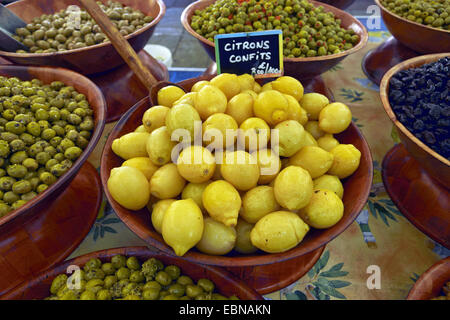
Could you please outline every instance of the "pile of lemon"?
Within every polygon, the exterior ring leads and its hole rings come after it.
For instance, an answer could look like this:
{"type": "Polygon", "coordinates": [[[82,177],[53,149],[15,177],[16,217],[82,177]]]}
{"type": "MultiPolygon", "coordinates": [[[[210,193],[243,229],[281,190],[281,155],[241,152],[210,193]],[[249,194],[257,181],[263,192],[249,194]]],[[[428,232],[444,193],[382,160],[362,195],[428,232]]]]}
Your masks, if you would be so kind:
{"type": "Polygon", "coordinates": [[[311,228],[321,229],[333,227],[343,216],[344,208],[342,200],[344,190],[341,180],[353,174],[359,167],[361,152],[352,144],[341,144],[333,135],[345,131],[351,122],[352,114],[345,104],[337,102],[331,103],[326,96],[318,93],[305,93],[302,84],[292,77],[284,76],[260,86],[249,74],[239,75],[224,73],[208,81],[204,80],[196,82],[188,93],[176,86],[163,87],[158,93],[158,105],[148,109],[143,116],[142,123],[135,131],[113,140],[112,151],[125,160],[121,167],[112,169],[108,182],[108,189],[112,197],[122,206],[131,210],[150,209],[153,227],[180,257],[193,247],[206,254],[224,255],[233,250],[243,254],[251,254],[259,249],[269,253],[284,252],[298,245],[311,228]],[[278,140],[278,147],[271,147],[273,140],[278,140]]]}

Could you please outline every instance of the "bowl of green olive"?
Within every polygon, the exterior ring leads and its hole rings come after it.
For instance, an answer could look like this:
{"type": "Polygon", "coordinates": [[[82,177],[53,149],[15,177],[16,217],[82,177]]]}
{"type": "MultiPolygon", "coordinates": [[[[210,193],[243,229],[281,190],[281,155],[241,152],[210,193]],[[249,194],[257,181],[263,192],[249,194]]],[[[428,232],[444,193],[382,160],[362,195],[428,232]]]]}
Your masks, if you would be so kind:
{"type": "MultiPolygon", "coordinates": [[[[30,65],[45,65],[62,67],[84,74],[94,74],[113,69],[125,63],[101,29],[77,0],[52,0],[44,2],[37,0],[21,0],[7,5],[8,8],[27,23],[25,27],[16,29],[16,33],[12,36],[27,47],[28,51],[9,52],[0,50],[0,56],[15,64],[30,65]]],[[[153,33],[155,27],[165,14],[165,3],[161,0],[119,0],[115,1],[104,0],[96,2],[113,22],[122,35],[126,38],[136,52],[142,50],[153,33]]]]}
{"type": "Polygon", "coordinates": [[[106,104],[103,95],[96,85],[87,78],[67,69],[48,67],[1,65],[0,70],[0,229],[14,223],[20,223],[43,210],[65,190],[92,152],[101,136],[105,124],[106,104]]]}
{"type": "Polygon", "coordinates": [[[29,280],[0,298],[4,300],[28,300],[35,299],[58,300],[263,300],[262,296],[243,282],[237,279],[225,270],[210,266],[201,266],[183,259],[151,251],[146,247],[125,247],[93,252],[61,263],[29,280]]]}
{"type": "Polygon", "coordinates": [[[392,0],[374,0],[381,9],[381,15],[386,26],[390,33],[402,44],[417,52],[423,54],[450,52],[450,0],[439,1],[417,0],[402,1],[392,0]]]}
{"type": "Polygon", "coordinates": [[[283,31],[283,54],[284,74],[303,80],[311,79],[323,73],[333,67],[347,56],[363,48],[368,40],[368,33],[362,23],[348,13],[330,5],[311,0],[281,0],[276,2],[248,0],[244,1],[234,0],[201,0],[193,3],[184,9],[181,17],[181,21],[185,29],[200,42],[212,60],[215,61],[214,37],[219,34],[261,31],[278,29],[283,31]]]}

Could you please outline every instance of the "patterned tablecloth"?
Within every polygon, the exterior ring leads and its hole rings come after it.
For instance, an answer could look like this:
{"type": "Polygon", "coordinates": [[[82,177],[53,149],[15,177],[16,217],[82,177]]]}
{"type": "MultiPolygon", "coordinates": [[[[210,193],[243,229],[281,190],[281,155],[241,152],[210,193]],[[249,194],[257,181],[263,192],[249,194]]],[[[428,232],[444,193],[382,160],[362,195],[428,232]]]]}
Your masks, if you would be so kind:
{"type": "MultiPolygon", "coordinates": [[[[366,77],[361,68],[361,61],[366,53],[380,44],[390,36],[386,31],[372,31],[366,48],[351,56],[323,75],[324,80],[332,92],[336,100],[346,103],[352,110],[354,121],[363,133],[371,148],[374,164],[374,176],[372,189],[367,204],[356,220],[348,229],[327,245],[321,257],[309,272],[293,284],[281,290],[265,295],[265,298],[277,300],[284,299],[296,300],[307,299],[363,299],[368,300],[379,299],[390,300],[405,299],[410,289],[419,276],[435,262],[449,255],[450,251],[436,243],[413,226],[398,210],[385,191],[381,176],[381,164],[384,156],[390,148],[399,142],[391,122],[384,111],[379,96],[379,88],[366,77]],[[375,283],[371,275],[379,272],[380,287],[367,286],[375,283]]],[[[91,230],[79,247],[71,254],[70,258],[98,250],[126,246],[147,245],[126,227],[109,206],[105,198],[97,219],[91,230]]],[[[104,143],[115,123],[106,124],[103,136],[89,161],[98,168],[104,143]]],[[[196,75],[171,71],[171,81],[178,81],[182,78],[196,75]]]]}

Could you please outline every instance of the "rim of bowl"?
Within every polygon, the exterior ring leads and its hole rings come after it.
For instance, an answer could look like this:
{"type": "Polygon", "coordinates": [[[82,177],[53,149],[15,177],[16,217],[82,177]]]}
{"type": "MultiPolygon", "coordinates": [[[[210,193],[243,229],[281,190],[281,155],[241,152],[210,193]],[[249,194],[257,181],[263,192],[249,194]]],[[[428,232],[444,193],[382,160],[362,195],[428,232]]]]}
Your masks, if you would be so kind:
{"type": "MultiPolygon", "coordinates": [[[[85,51],[90,49],[99,48],[107,46],[112,46],[111,40],[107,40],[109,41],[93,45],[61,52],[41,53],[19,53],[0,50],[0,56],[20,58],[46,57],[50,57],[67,55],[78,52],[85,51]]],[[[165,13],[166,7],[163,0],[153,0],[158,4],[159,8],[159,12],[157,16],[147,25],[143,27],[124,37],[124,38],[128,40],[146,31],[157,24],[161,20],[165,13]]],[[[13,3],[27,2],[27,0],[20,0],[13,3]]]]}
{"type": "Polygon", "coordinates": [[[385,111],[391,120],[398,129],[423,150],[436,159],[450,167],[450,161],[432,149],[419,139],[398,120],[395,113],[392,108],[389,101],[389,82],[393,75],[401,71],[412,68],[412,65],[418,62],[424,62],[414,67],[417,67],[427,63],[431,63],[445,57],[450,57],[450,53],[431,54],[419,56],[411,59],[406,60],[396,65],[386,72],[381,81],[380,86],[380,96],[385,111]],[[433,58],[432,61],[428,59],[433,58]]]}
{"type": "Polygon", "coordinates": [[[0,69],[4,68],[8,69],[23,68],[46,71],[57,75],[63,73],[68,74],[72,74],[77,77],[82,77],[84,83],[88,84],[90,88],[94,91],[96,96],[100,98],[99,112],[94,119],[98,121],[92,133],[89,143],[80,156],[73,164],[67,172],[57,179],[58,180],[42,193],[37,195],[37,196],[20,207],[0,218],[0,228],[10,222],[30,209],[38,203],[45,200],[53,194],[55,190],[59,189],[63,184],[67,182],[66,177],[76,174],[85,163],[97,144],[102,135],[106,120],[106,101],[100,89],[88,78],[82,75],[68,69],[56,67],[38,66],[27,66],[5,65],[1,65],[0,69]]]}
{"type": "MultiPolygon", "coordinates": [[[[369,36],[367,30],[363,24],[357,19],[345,11],[331,5],[312,0],[307,0],[317,7],[318,6],[323,6],[327,12],[331,12],[335,13],[336,11],[351,18],[354,24],[356,24],[360,27],[363,32],[360,36],[360,40],[357,45],[350,49],[336,54],[327,55],[323,56],[312,57],[298,58],[293,58],[283,57],[284,62],[315,62],[329,60],[344,57],[354,53],[365,47],[368,41],[369,36]]],[[[185,29],[193,36],[205,44],[210,46],[214,48],[215,44],[204,37],[195,32],[190,25],[190,21],[188,21],[188,14],[192,11],[193,7],[203,2],[205,3],[204,9],[205,8],[217,0],[197,0],[185,8],[182,13],[181,18],[181,22],[185,29]]]]}
{"type": "Polygon", "coordinates": [[[408,23],[434,31],[438,31],[450,34],[450,30],[439,29],[437,28],[431,27],[427,25],[422,24],[412,21],[409,20],[400,16],[395,13],[392,12],[385,7],[381,4],[380,0],[374,0],[379,7],[386,13],[397,18],[397,19],[401,20],[406,23],[408,23]]]}

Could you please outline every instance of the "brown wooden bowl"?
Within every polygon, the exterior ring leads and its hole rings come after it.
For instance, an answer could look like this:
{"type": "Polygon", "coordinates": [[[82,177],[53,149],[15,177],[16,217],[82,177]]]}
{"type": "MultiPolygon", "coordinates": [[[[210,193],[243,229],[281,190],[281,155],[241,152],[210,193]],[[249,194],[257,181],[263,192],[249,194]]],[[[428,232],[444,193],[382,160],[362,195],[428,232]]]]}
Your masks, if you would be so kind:
{"type": "Polygon", "coordinates": [[[390,33],[400,42],[406,46],[419,53],[425,54],[446,52],[450,52],[450,31],[435,28],[420,24],[401,17],[396,14],[389,11],[380,3],[380,0],[375,0],[376,4],[381,8],[381,15],[386,26],[390,33]]]}
{"type": "MultiPolygon", "coordinates": [[[[111,41],[91,46],[62,52],[50,53],[19,53],[3,51],[0,50],[0,56],[16,64],[29,65],[41,65],[56,66],[70,69],[83,74],[92,74],[101,72],[112,69],[125,63],[119,54],[112,45],[111,41]]],[[[141,51],[147,43],[153,33],[155,27],[164,16],[166,7],[162,0],[116,0],[123,4],[140,10],[145,14],[155,18],[152,22],[140,29],[125,37],[136,52],[141,51]]],[[[82,8],[81,3],[77,0],[48,0],[44,1],[36,0],[22,0],[9,4],[7,7],[26,22],[30,22],[34,18],[44,14],[51,14],[65,8],[70,5],[77,5],[82,8]]],[[[105,4],[108,0],[100,0],[105,4]]]]}
{"type": "Polygon", "coordinates": [[[49,83],[53,81],[61,81],[68,85],[72,86],[79,92],[84,94],[94,111],[94,122],[95,126],[89,143],[79,158],[75,161],[70,169],[45,191],[34,198],[21,207],[0,218],[0,232],[11,223],[19,224],[23,223],[33,215],[38,213],[45,209],[49,204],[61,194],[70,183],[95,147],[102,134],[105,125],[106,105],[104,97],[98,87],[89,79],[75,72],[66,69],[50,67],[43,67],[7,65],[0,65],[0,76],[17,77],[22,80],[30,80],[36,78],[45,83],[49,83]]]}
{"type": "MultiPolygon", "coordinates": [[[[337,8],[317,1],[307,0],[316,6],[322,5],[326,11],[333,12],[337,18],[342,20],[342,26],[348,29],[353,29],[360,37],[360,41],[352,49],[336,54],[318,57],[296,58],[283,58],[284,71],[284,75],[293,77],[299,79],[311,79],[323,73],[333,67],[341,61],[347,56],[356,52],[363,48],[368,43],[368,32],[362,23],[348,13],[337,8]]],[[[181,16],[181,22],[187,31],[198,40],[212,60],[215,61],[215,50],[214,43],[201,36],[194,31],[190,25],[191,20],[195,10],[202,10],[216,1],[214,0],[202,0],[193,3],[186,7],[181,16]]]]}
{"type": "Polygon", "coordinates": [[[407,69],[418,67],[424,64],[433,62],[445,57],[450,56],[450,53],[444,53],[440,54],[433,54],[421,56],[410,59],[398,64],[389,70],[383,77],[380,86],[380,96],[384,108],[389,117],[396,127],[400,138],[408,151],[429,174],[433,178],[448,188],[450,188],[450,161],[445,158],[433,150],[411,133],[401,122],[397,120],[396,116],[389,102],[389,83],[392,76],[398,72],[407,69]]]}
{"type": "Polygon", "coordinates": [[[98,258],[103,262],[109,262],[111,257],[118,254],[123,255],[128,257],[133,256],[138,258],[141,263],[150,258],[155,258],[160,260],[166,265],[176,265],[180,267],[182,273],[190,277],[195,281],[206,277],[215,283],[216,291],[226,296],[236,295],[240,300],[263,300],[263,297],[243,282],[235,277],[225,270],[214,267],[201,265],[196,264],[187,260],[164,254],[151,251],[146,247],[123,247],[93,252],[61,263],[50,269],[45,271],[26,282],[18,286],[5,295],[1,296],[0,299],[5,300],[20,300],[43,299],[49,296],[51,283],[58,274],[65,273],[68,267],[72,265],[79,266],[81,269],[87,261],[92,258],[98,258]]]}
{"type": "Polygon", "coordinates": [[[409,292],[406,300],[429,300],[438,296],[442,289],[445,284],[450,281],[450,257],[440,260],[430,267],[426,272],[421,275],[409,292]]]}
{"type": "MultiPolygon", "coordinates": [[[[334,227],[324,230],[311,230],[298,246],[284,253],[268,254],[261,251],[248,255],[244,255],[232,252],[224,256],[215,256],[203,254],[195,249],[191,249],[182,257],[189,260],[204,264],[236,267],[264,265],[287,260],[307,254],[323,246],[340,234],[354,221],[366,203],[372,182],[373,170],[372,159],[368,144],[356,126],[352,123],[348,129],[336,137],[340,142],[354,144],[362,153],[361,162],[357,171],[350,177],[342,181],[345,189],[343,201],[345,208],[344,216],[334,227]]],[[[143,114],[150,106],[149,99],[145,98],[138,103],[121,118],[110,134],[103,150],[101,161],[101,178],[105,193],[112,207],[122,221],[135,233],[150,245],[169,254],[174,254],[173,250],[163,240],[161,234],[157,233],[152,225],[149,211],[145,208],[138,211],[127,210],[117,203],[111,196],[107,188],[107,182],[112,168],[121,166],[123,160],[112,152],[111,147],[113,140],[127,133],[135,130],[141,123],[143,114]]],[[[183,81],[177,84],[189,91],[193,84],[202,79],[211,79],[213,76],[204,76],[183,81]]]]}
{"type": "Polygon", "coordinates": [[[343,10],[347,8],[352,5],[355,1],[356,0],[322,0],[318,1],[335,7],[343,10]]]}

